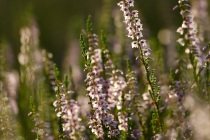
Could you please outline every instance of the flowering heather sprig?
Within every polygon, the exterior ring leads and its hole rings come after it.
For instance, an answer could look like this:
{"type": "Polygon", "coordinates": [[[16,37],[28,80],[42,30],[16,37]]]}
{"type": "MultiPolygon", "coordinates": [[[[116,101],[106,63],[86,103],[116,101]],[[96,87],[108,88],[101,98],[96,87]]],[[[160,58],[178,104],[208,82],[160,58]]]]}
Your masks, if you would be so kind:
{"type": "Polygon", "coordinates": [[[21,45],[20,52],[18,56],[18,58],[19,62],[22,67],[25,67],[25,72],[24,75],[27,75],[29,80],[28,82],[31,83],[31,82],[35,82],[38,74],[40,75],[40,71],[41,71],[43,65],[42,62],[43,59],[41,51],[38,47],[39,43],[38,38],[38,30],[36,26],[32,24],[32,25],[21,28],[20,33],[21,37],[20,39],[21,45]],[[30,66],[28,67],[25,66],[30,66]],[[35,76],[36,74],[36,78],[35,76]]]}
{"type": "Polygon", "coordinates": [[[132,8],[134,5],[134,0],[125,0],[120,2],[119,1],[118,6],[119,6],[121,11],[123,12],[125,21],[124,22],[126,23],[127,27],[128,34],[127,36],[132,39],[132,43],[131,44],[132,48],[141,48],[142,52],[144,56],[144,57],[148,57],[150,55],[151,49],[147,46],[146,41],[143,37],[142,30],[143,32],[143,24],[142,26],[141,21],[138,17],[138,11],[136,10],[131,10],[131,6],[132,8]]]}
{"type": "Polygon", "coordinates": [[[89,126],[94,134],[99,138],[103,138],[105,134],[106,135],[115,136],[119,133],[117,127],[117,123],[118,122],[114,121],[114,117],[110,112],[110,108],[107,101],[108,96],[107,92],[109,88],[109,83],[106,78],[105,80],[106,74],[104,71],[105,69],[109,69],[110,67],[103,65],[102,53],[101,49],[98,49],[98,40],[97,35],[93,34],[89,34],[88,40],[89,44],[89,50],[87,53],[90,59],[90,67],[87,67],[88,71],[86,79],[87,85],[88,96],[89,96],[92,108],[92,112],[90,117],[89,126]],[[108,133],[104,131],[107,129],[108,133]]]}
{"type": "Polygon", "coordinates": [[[151,122],[155,125],[151,126],[153,127],[153,132],[154,134],[158,132],[162,131],[162,123],[160,115],[160,101],[159,88],[156,84],[156,78],[154,72],[154,70],[150,71],[149,61],[149,57],[151,50],[147,45],[145,39],[142,39],[143,35],[142,34],[142,30],[143,30],[141,22],[140,24],[140,20],[138,17],[138,11],[136,10],[131,10],[131,6],[132,8],[134,5],[134,0],[126,0],[119,2],[118,5],[123,12],[125,20],[125,22],[127,26],[128,33],[128,37],[132,39],[133,40],[131,44],[132,44],[132,48],[138,48],[139,50],[140,56],[140,60],[142,63],[145,69],[146,73],[146,77],[148,84],[148,90],[154,105],[155,105],[155,109],[152,113],[153,118],[152,118],[151,122]]]}
{"type": "Polygon", "coordinates": [[[104,47],[102,49],[103,70],[105,74],[104,77],[108,83],[109,85],[109,87],[107,91],[107,100],[110,108],[113,109],[114,109],[115,106],[118,110],[122,110],[122,108],[123,104],[122,99],[124,95],[123,96],[123,91],[127,85],[126,86],[126,82],[123,76],[123,72],[120,70],[115,68],[115,66],[111,58],[110,53],[107,47],[107,41],[106,36],[103,31],[102,33],[101,31],[101,39],[104,47]]]}
{"type": "Polygon", "coordinates": [[[189,0],[178,0],[178,5],[177,5],[173,8],[175,9],[179,7],[181,11],[180,10],[180,14],[182,17],[183,21],[181,27],[178,28],[177,31],[180,35],[181,36],[177,41],[181,46],[185,46],[185,53],[188,53],[190,57],[191,64],[193,67],[194,71],[196,71],[196,67],[197,67],[194,63],[195,60],[194,59],[196,58],[198,62],[197,65],[200,66],[202,65],[201,55],[200,42],[198,35],[197,26],[194,20],[194,16],[191,13],[191,6],[189,0]]]}
{"type": "Polygon", "coordinates": [[[208,7],[209,5],[208,0],[194,0],[191,2],[192,7],[191,9],[192,13],[194,16],[195,21],[198,25],[199,26],[198,31],[198,36],[200,41],[205,42],[203,41],[208,41],[210,38],[210,29],[208,27],[210,23],[209,20],[208,7]]]}
{"type": "Polygon", "coordinates": [[[130,108],[125,106],[125,101],[129,100],[130,98],[129,94],[126,94],[125,96],[125,89],[127,85],[127,84],[123,76],[122,75],[123,73],[119,70],[112,70],[112,78],[111,76],[108,80],[110,84],[110,86],[107,93],[108,94],[108,98],[107,98],[110,108],[113,109],[115,108],[115,106],[118,111],[117,117],[118,119],[118,129],[126,133],[128,132],[128,127],[130,127],[128,121],[130,120],[127,118],[131,116],[128,116],[128,113],[126,109],[129,108],[130,110],[130,108]]]}
{"type": "Polygon", "coordinates": [[[131,110],[129,110],[129,115],[132,111],[133,112],[135,116],[136,114],[138,117],[138,121],[140,125],[140,131],[139,130],[136,129],[135,132],[139,132],[135,134],[134,133],[132,137],[135,138],[139,138],[140,136],[140,132],[141,131],[143,135],[144,139],[146,134],[145,134],[143,118],[144,109],[144,105],[141,104],[145,103],[141,101],[140,94],[138,92],[138,88],[137,83],[138,85],[137,78],[135,76],[136,73],[135,72],[131,70],[131,67],[129,61],[127,61],[127,72],[126,76],[127,80],[127,89],[128,93],[125,96],[125,100],[127,95],[128,96],[129,94],[130,99],[128,99],[128,105],[131,110]]]}
{"type": "Polygon", "coordinates": [[[90,117],[89,126],[94,134],[99,138],[116,137],[120,132],[117,126],[118,122],[114,120],[114,116],[113,114],[117,115],[116,111],[120,112],[122,108],[123,102],[123,91],[126,86],[126,83],[121,71],[116,69],[111,59],[111,57],[106,44],[106,37],[102,31],[101,37],[103,45],[99,49],[99,41],[97,35],[92,33],[92,23],[90,22],[90,18],[88,18],[87,24],[88,48],[85,43],[82,35],[80,41],[81,41],[82,53],[86,63],[86,70],[88,70],[86,79],[88,95],[90,99],[90,103],[92,108],[92,112],[90,113],[90,117]]]}
{"type": "Polygon", "coordinates": [[[15,139],[16,135],[15,137],[15,131],[14,131],[16,127],[15,126],[14,117],[13,119],[14,115],[13,117],[14,114],[12,113],[12,109],[9,103],[9,98],[7,97],[7,93],[8,92],[4,91],[3,87],[3,83],[0,79],[0,109],[1,107],[0,116],[0,139],[15,139]]]}
{"type": "Polygon", "coordinates": [[[46,122],[44,122],[40,116],[39,112],[37,110],[36,112],[36,108],[35,106],[33,97],[31,95],[30,102],[30,111],[28,115],[30,118],[34,123],[34,129],[33,127],[32,132],[36,133],[37,137],[37,140],[40,139],[49,139],[49,135],[47,131],[50,128],[47,128],[48,126],[46,122]]]}
{"type": "MultiPolygon", "coordinates": [[[[205,48],[207,48],[208,47],[204,47],[201,49],[202,42],[202,38],[199,37],[199,34],[197,28],[199,27],[197,26],[191,11],[191,6],[189,0],[179,0],[177,7],[176,5],[174,9],[175,9],[179,7],[181,11],[180,13],[182,17],[183,21],[182,26],[177,29],[177,31],[180,35],[181,36],[178,40],[181,46],[185,46],[184,48],[180,47],[180,51],[179,56],[181,58],[181,62],[185,59],[182,59],[184,55],[182,50],[185,50],[185,53],[188,53],[189,58],[190,59],[186,61],[190,63],[187,66],[187,68],[191,68],[194,80],[191,84],[192,85],[189,90],[192,92],[201,92],[205,93],[207,89],[206,90],[203,86],[204,81],[206,81],[206,71],[208,74],[208,68],[206,67],[208,64],[208,58],[209,54],[205,55],[205,48]],[[195,90],[190,90],[193,88],[195,90]]],[[[186,68],[185,66],[180,64],[181,72],[185,70],[186,68]]],[[[181,75],[181,78],[185,77],[185,75],[181,75]]]]}
{"type": "MultiPolygon", "coordinates": [[[[131,97],[130,96],[130,101],[134,101],[135,102],[131,102],[130,106],[133,106],[138,107],[139,103],[139,95],[137,93],[137,88],[138,90],[137,84],[137,80],[135,76],[135,72],[133,71],[131,71],[130,65],[129,61],[127,61],[128,69],[126,76],[127,80],[127,88],[129,93],[128,93],[131,97]]],[[[137,111],[138,113],[138,108],[137,111]]]]}
{"type": "MultiPolygon", "coordinates": [[[[191,47],[197,47],[199,41],[197,35],[197,31],[196,26],[195,24],[193,15],[191,13],[190,9],[191,7],[188,0],[179,0],[178,3],[178,5],[174,7],[177,8],[178,6],[181,10],[180,13],[183,19],[182,26],[177,29],[177,31],[183,38],[178,39],[177,42],[179,42],[181,46],[191,47]]],[[[190,49],[189,47],[188,49],[190,49]]]]}
{"type": "Polygon", "coordinates": [[[56,84],[56,80],[58,80],[57,77],[59,75],[59,71],[58,71],[56,66],[52,60],[51,60],[53,56],[50,52],[49,54],[45,49],[44,51],[43,49],[42,54],[44,57],[44,65],[45,73],[48,77],[50,83],[50,87],[51,86],[53,91],[55,92],[57,88],[56,84]]]}
{"type": "Polygon", "coordinates": [[[1,107],[0,116],[0,139],[4,140],[9,139],[15,139],[15,132],[14,130],[18,128],[15,128],[16,122],[15,124],[14,114],[18,113],[17,104],[15,99],[14,98],[16,97],[16,93],[18,85],[18,84],[16,76],[12,73],[11,72],[9,77],[8,75],[10,74],[6,74],[6,61],[5,56],[6,52],[6,48],[5,44],[1,43],[0,46],[0,109],[1,107]]]}
{"type": "Polygon", "coordinates": [[[118,112],[118,117],[119,125],[118,126],[119,130],[125,131],[126,132],[128,128],[128,116],[127,115],[120,112],[118,112]]]}
{"type": "Polygon", "coordinates": [[[13,113],[18,114],[17,92],[19,87],[19,76],[17,72],[16,71],[10,72],[6,72],[6,70],[8,67],[9,66],[7,58],[8,49],[8,45],[7,43],[3,41],[4,42],[0,42],[0,83],[1,81],[4,86],[4,90],[7,92],[7,96],[11,107],[13,111],[13,113]]]}
{"type": "MultiPolygon", "coordinates": [[[[171,112],[168,119],[167,117],[165,125],[168,129],[165,135],[167,139],[176,139],[181,138],[183,139],[190,138],[193,136],[191,135],[194,128],[190,128],[192,127],[189,121],[190,116],[191,114],[190,110],[187,109],[186,104],[187,93],[189,89],[186,89],[185,86],[186,85],[185,82],[175,80],[175,74],[174,76],[171,72],[171,78],[170,78],[172,85],[169,86],[169,89],[168,96],[165,101],[166,101],[167,105],[167,110],[170,110],[171,112]]],[[[189,104],[190,106],[192,105],[190,104],[189,104]]]]}
{"type": "Polygon", "coordinates": [[[38,47],[38,31],[35,25],[33,24],[29,24],[31,25],[21,28],[20,33],[21,38],[20,39],[21,46],[20,48],[20,52],[18,56],[18,58],[20,66],[20,85],[18,97],[18,105],[19,109],[18,118],[21,124],[20,126],[21,132],[22,134],[26,136],[26,139],[30,139],[28,137],[30,136],[32,127],[31,122],[29,119],[28,115],[29,109],[29,100],[30,96],[34,96],[35,98],[33,99],[37,100],[41,96],[36,88],[41,89],[40,86],[42,82],[42,70],[43,64],[41,52],[38,47]],[[29,134],[30,135],[25,135],[25,134],[29,134]]]}
{"type": "Polygon", "coordinates": [[[65,93],[64,84],[63,86],[61,82],[58,88],[57,100],[53,103],[53,105],[56,109],[55,110],[59,119],[61,119],[61,122],[63,134],[63,138],[66,139],[76,139],[80,137],[81,139],[81,132],[83,131],[83,127],[80,124],[81,118],[79,118],[79,110],[80,108],[77,102],[77,101],[69,99],[72,93],[73,95],[72,91],[67,91],[69,92],[65,93]]]}
{"type": "Polygon", "coordinates": [[[109,86],[108,90],[106,92],[108,96],[107,97],[108,104],[111,110],[115,110],[115,107],[118,111],[118,114],[114,114],[118,116],[118,129],[123,132],[122,134],[121,132],[121,136],[125,138],[127,136],[123,135],[125,133],[127,133],[129,125],[128,122],[128,112],[125,111],[127,111],[124,103],[125,103],[125,100],[129,100],[129,98],[128,94],[124,95],[126,86],[127,86],[125,79],[123,76],[123,72],[120,70],[115,68],[115,66],[112,61],[110,54],[106,46],[106,36],[105,36],[102,31],[102,41],[104,46],[102,56],[103,63],[104,69],[106,76],[105,76],[109,86]]]}
{"type": "Polygon", "coordinates": [[[62,82],[58,79],[59,75],[59,73],[58,69],[54,63],[50,60],[52,57],[51,53],[46,53],[46,51],[42,51],[45,56],[45,69],[50,81],[52,88],[56,95],[56,100],[52,103],[55,108],[56,115],[58,119],[59,134],[59,138],[64,139],[77,139],[82,137],[82,132],[84,128],[80,123],[82,119],[79,117],[80,111],[80,107],[76,100],[71,99],[71,98],[74,93],[73,91],[69,90],[68,89],[68,84],[65,84],[69,82],[67,78],[65,79],[64,83],[62,82]]]}
{"type": "MultiPolygon", "coordinates": [[[[186,116],[186,113],[190,111],[185,107],[186,102],[185,104],[184,101],[187,102],[184,100],[186,97],[186,92],[184,88],[182,83],[179,81],[175,81],[174,84],[174,90],[171,92],[173,92],[169,98],[174,98],[176,104],[175,105],[175,109],[173,106],[172,111],[173,110],[170,117],[172,118],[169,118],[174,120],[170,122],[172,123],[169,123],[169,127],[171,127],[171,129],[169,129],[169,133],[170,131],[176,134],[176,135],[173,137],[178,137],[177,134],[181,135],[179,137],[185,138],[190,138],[192,137],[192,133],[193,129],[189,122],[189,116],[186,116]],[[175,128],[176,132],[173,132],[174,130],[175,128]]],[[[168,106],[168,108],[172,107],[172,106],[168,106]]]]}
{"type": "Polygon", "coordinates": [[[56,109],[55,110],[60,123],[59,125],[61,125],[60,127],[61,131],[60,129],[61,135],[63,132],[63,136],[60,137],[63,137],[65,140],[65,138],[76,139],[80,136],[81,138],[81,134],[83,130],[83,128],[80,124],[81,118],[79,118],[79,110],[80,108],[77,102],[77,101],[70,99],[71,95],[75,92],[71,91],[68,91],[63,83],[56,80],[56,84],[54,89],[55,91],[57,100],[56,101],[55,100],[53,104],[56,109]]]}
{"type": "Polygon", "coordinates": [[[108,80],[110,84],[108,91],[108,99],[107,99],[109,103],[110,108],[118,107],[116,108],[119,110],[121,110],[123,107],[122,101],[123,95],[123,91],[127,85],[123,76],[122,77],[122,72],[118,70],[112,70],[112,74],[113,76],[108,79],[108,80]]]}

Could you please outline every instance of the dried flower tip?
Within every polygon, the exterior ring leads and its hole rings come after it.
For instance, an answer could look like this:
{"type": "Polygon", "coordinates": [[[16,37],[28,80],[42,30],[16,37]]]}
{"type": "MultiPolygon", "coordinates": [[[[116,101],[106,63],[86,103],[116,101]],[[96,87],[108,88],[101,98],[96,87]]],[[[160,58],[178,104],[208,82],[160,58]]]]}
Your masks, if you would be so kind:
{"type": "Polygon", "coordinates": [[[179,5],[174,6],[173,10],[175,10],[179,7],[178,6],[179,5]]]}

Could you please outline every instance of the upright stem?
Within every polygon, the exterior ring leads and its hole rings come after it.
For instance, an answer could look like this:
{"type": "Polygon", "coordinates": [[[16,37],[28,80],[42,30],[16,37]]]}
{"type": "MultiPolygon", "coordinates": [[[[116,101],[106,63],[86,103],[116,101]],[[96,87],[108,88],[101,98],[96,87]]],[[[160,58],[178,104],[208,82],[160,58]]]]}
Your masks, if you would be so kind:
{"type": "Polygon", "coordinates": [[[140,55],[140,60],[143,64],[144,67],[146,71],[146,75],[148,83],[151,88],[152,96],[150,93],[150,95],[152,99],[154,104],[155,104],[156,110],[158,114],[158,122],[160,129],[160,131],[162,131],[162,127],[160,113],[158,102],[156,98],[154,89],[152,87],[152,82],[150,78],[151,75],[148,67],[146,66],[148,65],[146,61],[144,55],[143,57],[143,53],[141,47],[141,46],[138,47],[140,55]]]}

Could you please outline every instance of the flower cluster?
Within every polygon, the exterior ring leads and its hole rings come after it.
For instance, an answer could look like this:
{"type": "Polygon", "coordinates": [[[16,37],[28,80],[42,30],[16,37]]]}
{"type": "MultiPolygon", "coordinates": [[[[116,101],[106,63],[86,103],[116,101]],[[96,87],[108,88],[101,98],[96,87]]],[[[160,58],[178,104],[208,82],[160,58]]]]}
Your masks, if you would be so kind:
{"type": "Polygon", "coordinates": [[[121,110],[122,108],[122,93],[126,86],[126,84],[125,80],[122,76],[121,74],[123,73],[119,73],[119,70],[112,70],[112,72],[113,76],[108,79],[108,80],[110,84],[110,86],[108,90],[108,98],[109,106],[112,108],[117,107],[118,110],[121,110]]]}
{"type": "MultiPolygon", "coordinates": [[[[125,114],[122,114],[122,111],[124,107],[123,101],[123,97],[126,101],[127,99],[125,95],[124,96],[123,94],[124,90],[127,86],[127,84],[124,77],[123,76],[123,72],[120,70],[115,68],[115,66],[112,61],[108,50],[104,50],[104,55],[106,59],[106,60],[103,65],[105,66],[106,75],[108,86],[109,87],[106,92],[107,92],[107,99],[109,107],[112,110],[114,110],[115,106],[118,111],[118,129],[121,131],[127,131],[128,123],[128,118],[125,117],[125,114]]],[[[129,96],[127,93],[126,95],[129,96]]]]}
{"type": "Polygon", "coordinates": [[[14,117],[12,111],[12,109],[9,103],[9,98],[7,96],[7,92],[3,90],[3,83],[0,79],[0,106],[1,110],[0,115],[0,139],[14,139],[15,137],[15,133],[14,133],[15,131],[14,130],[18,128],[14,127],[14,121],[13,123],[14,118],[12,117],[14,117]]]}
{"type": "Polygon", "coordinates": [[[63,83],[59,81],[58,76],[59,76],[59,72],[57,69],[56,65],[51,61],[52,57],[52,54],[48,53],[45,51],[43,51],[44,60],[45,66],[45,70],[47,74],[50,81],[51,87],[52,85],[52,90],[54,91],[56,95],[56,99],[53,103],[53,105],[55,108],[56,115],[58,119],[59,125],[60,138],[71,139],[77,139],[80,137],[81,139],[82,130],[83,132],[84,128],[80,123],[82,119],[79,117],[80,111],[80,107],[77,101],[76,101],[72,99],[71,98],[74,93],[74,91],[68,90],[68,86],[63,83]]]}
{"type": "Polygon", "coordinates": [[[210,38],[210,31],[208,27],[209,23],[209,18],[208,7],[209,5],[207,0],[197,0],[199,1],[194,1],[190,2],[193,4],[191,4],[192,6],[191,10],[193,15],[194,15],[195,22],[199,25],[198,32],[198,36],[200,40],[200,41],[204,42],[202,41],[209,40],[210,38]]]}
{"type": "Polygon", "coordinates": [[[47,122],[44,122],[40,114],[40,112],[36,111],[34,101],[34,100],[31,96],[30,101],[30,112],[28,114],[29,118],[33,121],[34,124],[34,128],[32,130],[33,133],[36,133],[37,137],[38,140],[38,138],[45,139],[50,139],[50,135],[49,128],[50,127],[47,122]]]}
{"type": "Polygon", "coordinates": [[[129,100],[129,94],[123,95],[123,92],[124,90],[127,86],[127,84],[125,80],[122,76],[122,72],[119,70],[112,70],[112,72],[113,76],[108,79],[110,83],[110,88],[108,90],[108,99],[107,99],[109,103],[110,108],[114,109],[115,106],[117,108],[119,112],[118,113],[118,119],[119,125],[118,123],[118,128],[120,131],[124,131],[126,132],[128,128],[128,118],[127,113],[122,113],[123,108],[125,108],[123,102],[123,97],[125,100],[129,100]]]}
{"type": "Polygon", "coordinates": [[[158,126],[153,128],[157,129],[153,131],[162,131],[162,121],[160,115],[160,101],[159,86],[157,86],[157,81],[154,72],[154,70],[151,71],[149,65],[149,58],[151,51],[151,50],[147,45],[145,39],[143,39],[143,33],[142,35],[143,28],[140,20],[138,17],[138,11],[136,10],[132,10],[132,8],[130,8],[134,6],[134,0],[126,0],[119,2],[118,5],[123,13],[126,25],[127,25],[128,37],[132,39],[132,44],[131,42],[132,48],[138,48],[140,56],[140,60],[143,65],[144,69],[146,73],[145,74],[147,81],[146,85],[148,86],[148,92],[150,93],[152,101],[154,105],[154,109],[153,116],[154,116],[150,122],[154,124],[158,126]]]}
{"type": "MultiPolygon", "coordinates": [[[[113,67],[110,62],[111,61],[106,61],[107,65],[106,66],[102,56],[102,50],[98,48],[98,40],[97,35],[93,34],[89,35],[89,51],[87,52],[90,59],[90,64],[89,71],[86,78],[88,95],[90,99],[92,108],[92,112],[90,117],[89,126],[94,134],[99,138],[102,138],[106,132],[105,133],[103,127],[105,127],[108,129],[108,133],[109,137],[118,135],[119,133],[117,127],[118,122],[114,120],[114,114],[113,116],[110,112],[110,108],[111,109],[108,102],[107,101],[108,95],[109,97],[108,90],[110,87],[110,83],[108,79],[106,79],[106,76],[105,69],[107,70],[113,67]]],[[[106,59],[106,55],[104,56],[105,58],[104,59],[106,59]]]]}
{"type": "Polygon", "coordinates": [[[177,41],[181,46],[186,46],[186,53],[192,53],[199,57],[200,55],[200,51],[199,44],[200,42],[198,37],[197,36],[197,27],[195,21],[194,23],[194,18],[192,14],[191,13],[190,9],[191,7],[188,0],[179,0],[178,3],[178,5],[173,8],[176,9],[178,7],[180,7],[181,10],[180,13],[183,19],[183,23],[182,23],[181,27],[178,28],[177,31],[181,36],[177,41]]]}
{"type": "Polygon", "coordinates": [[[57,117],[62,119],[62,127],[64,134],[65,137],[68,138],[72,139],[76,139],[78,138],[78,134],[81,134],[82,130],[83,132],[83,128],[80,124],[81,119],[79,116],[79,112],[80,108],[77,102],[77,101],[70,99],[70,98],[73,93],[73,91],[67,91],[67,93],[64,86],[61,82],[58,86],[57,93],[56,95],[57,99],[53,104],[56,109],[55,110],[57,113],[57,117]]]}
{"type": "Polygon", "coordinates": [[[132,48],[137,48],[141,47],[142,51],[143,51],[143,55],[147,57],[150,55],[150,51],[151,51],[149,47],[147,46],[146,41],[143,37],[142,30],[143,32],[143,24],[142,26],[141,21],[138,17],[138,11],[136,10],[131,10],[131,6],[132,8],[134,5],[134,0],[126,0],[119,2],[118,5],[123,13],[124,13],[124,17],[125,21],[124,22],[126,23],[127,27],[128,34],[127,36],[132,39],[132,43],[131,44],[132,48]]]}
{"type": "Polygon", "coordinates": [[[120,112],[118,113],[118,117],[119,125],[118,126],[119,130],[126,131],[127,131],[128,127],[128,118],[127,114],[123,114],[120,112]]]}
{"type": "Polygon", "coordinates": [[[23,71],[20,76],[20,79],[27,81],[26,84],[33,85],[35,88],[34,84],[38,84],[40,80],[41,79],[39,79],[42,73],[43,63],[43,57],[41,51],[38,47],[39,40],[38,39],[38,31],[37,27],[33,24],[32,25],[21,28],[20,33],[21,38],[20,39],[21,46],[20,48],[20,52],[18,55],[18,60],[23,71]]]}

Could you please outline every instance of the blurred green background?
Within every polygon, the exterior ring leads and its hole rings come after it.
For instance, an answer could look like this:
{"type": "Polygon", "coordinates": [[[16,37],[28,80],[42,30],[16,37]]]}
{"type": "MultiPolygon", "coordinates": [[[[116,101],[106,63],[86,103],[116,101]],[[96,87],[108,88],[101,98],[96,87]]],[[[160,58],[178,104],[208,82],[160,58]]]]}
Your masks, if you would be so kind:
{"type": "MultiPolygon", "coordinates": [[[[63,59],[64,53],[69,45],[69,41],[71,38],[75,38],[79,39],[79,34],[81,29],[85,27],[85,21],[88,15],[93,15],[94,24],[96,31],[100,31],[100,29],[104,29],[108,34],[113,32],[112,28],[113,20],[112,14],[114,9],[118,8],[117,5],[118,0],[0,0],[0,37],[7,41],[11,47],[13,53],[17,56],[20,46],[20,42],[19,40],[20,36],[19,32],[20,28],[26,24],[29,18],[35,20],[39,29],[40,35],[40,46],[46,49],[54,54],[54,61],[58,64],[59,68],[63,59]]],[[[180,25],[181,21],[177,11],[173,11],[172,9],[177,2],[176,0],[136,0],[135,6],[140,12],[143,21],[144,27],[149,29],[149,33],[150,37],[156,37],[159,30],[163,28],[176,28],[180,25]]]]}

